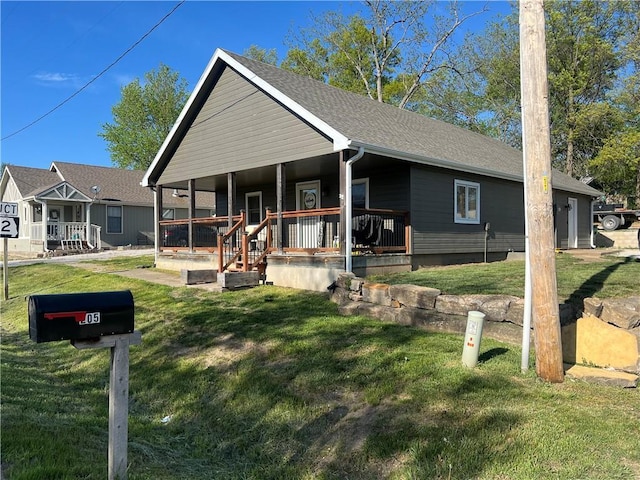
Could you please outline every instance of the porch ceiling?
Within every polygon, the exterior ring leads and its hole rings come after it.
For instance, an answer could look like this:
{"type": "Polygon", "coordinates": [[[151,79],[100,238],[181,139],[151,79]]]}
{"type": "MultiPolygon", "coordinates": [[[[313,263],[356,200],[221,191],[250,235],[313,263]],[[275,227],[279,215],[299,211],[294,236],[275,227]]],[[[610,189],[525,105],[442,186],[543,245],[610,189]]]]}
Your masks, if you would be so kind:
{"type": "MultiPolygon", "coordinates": [[[[338,169],[339,153],[333,153],[327,155],[314,157],[292,162],[286,163],[286,175],[288,180],[301,179],[313,179],[329,173],[333,173],[338,174],[338,169]]],[[[236,172],[236,186],[241,187],[248,185],[258,185],[262,184],[275,183],[276,179],[276,165],[256,168],[236,172]]],[[[197,178],[195,184],[196,190],[201,191],[206,191],[225,190],[227,187],[227,174],[197,178]]],[[[161,185],[165,188],[188,189],[188,180],[161,185]]]]}

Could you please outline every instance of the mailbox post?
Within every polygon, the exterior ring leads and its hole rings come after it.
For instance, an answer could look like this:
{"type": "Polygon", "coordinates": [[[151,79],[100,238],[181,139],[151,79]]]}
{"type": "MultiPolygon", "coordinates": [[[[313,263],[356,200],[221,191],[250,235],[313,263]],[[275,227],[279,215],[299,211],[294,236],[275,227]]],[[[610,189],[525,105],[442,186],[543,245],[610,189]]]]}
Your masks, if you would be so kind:
{"type": "Polygon", "coordinates": [[[61,340],[69,340],[76,349],[111,348],[110,371],[109,410],[108,473],[108,480],[125,480],[127,476],[128,412],[129,366],[129,346],[141,344],[141,333],[134,330],[134,306],[132,293],[128,291],[50,295],[34,295],[29,298],[29,328],[30,338],[38,343],[61,340]]]}

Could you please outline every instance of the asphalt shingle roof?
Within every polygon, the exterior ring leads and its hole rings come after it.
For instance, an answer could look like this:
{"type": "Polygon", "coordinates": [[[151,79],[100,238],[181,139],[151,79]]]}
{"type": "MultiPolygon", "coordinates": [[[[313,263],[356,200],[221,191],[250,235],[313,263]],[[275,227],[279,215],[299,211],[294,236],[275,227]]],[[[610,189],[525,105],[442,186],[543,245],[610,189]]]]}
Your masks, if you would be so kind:
{"type": "Polygon", "coordinates": [[[22,197],[28,197],[34,195],[39,192],[61,183],[60,177],[55,173],[45,169],[18,166],[14,165],[8,165],[7,167],[22,197]]]}
{"type": "MultiPolygon", "coordinates": [[[[23,198],[37,195],[48,189],[65,181],[88,197],[93,198],[92,186],[96,185],[100,187],[99,199],[110,199],[130,205],[153,205],[153,190],[139,185],[145,172],[138,170],[131,170],[55,161],[49,169],[43,169],[10,165],[6,166],[23,198]]],[[[173,197],[171,191],[164,189],[163,194],[163,206],[168,207],[188,208],[188,198],[182,197],[173,197]]],[[[196,205],[202,208],[213,208],[213,193],[197,192],[196,205]]]]}
{"type": "MultiPolygon", "coordinates": [[[[428,117],[373,100],[367,97],[339,89],[307,77],[302,76],[224,50],[230,57],[348,138],[356,145],[368,146],[375,150],[394,152],[417,162],[439,165],[460,170],[485,171],[501,177],[523,179],[522,152],[498,140],[428,117]]],[[[600,195],[598,191],[573,178],[558,171],[554,171],[552,180],[555,188],[593,195],[600,195]]]]}

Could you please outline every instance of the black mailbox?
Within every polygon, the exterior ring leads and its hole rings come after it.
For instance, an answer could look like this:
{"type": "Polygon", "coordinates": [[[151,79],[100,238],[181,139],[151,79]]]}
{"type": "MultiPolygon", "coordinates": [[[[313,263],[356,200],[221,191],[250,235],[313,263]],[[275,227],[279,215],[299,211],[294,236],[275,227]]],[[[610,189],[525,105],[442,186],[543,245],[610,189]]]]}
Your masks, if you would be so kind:
{"type": "Polygon", "coordinates": [[[123,291],[63,294],[33,295],[29,297],[28,311],[29,317],[29,334],[31,339],[37,343],[62,340],[85,340],[98,338],[107,335],[131,333],[134,329],[134,307],[133,296],[129,290],[123,291]]]}

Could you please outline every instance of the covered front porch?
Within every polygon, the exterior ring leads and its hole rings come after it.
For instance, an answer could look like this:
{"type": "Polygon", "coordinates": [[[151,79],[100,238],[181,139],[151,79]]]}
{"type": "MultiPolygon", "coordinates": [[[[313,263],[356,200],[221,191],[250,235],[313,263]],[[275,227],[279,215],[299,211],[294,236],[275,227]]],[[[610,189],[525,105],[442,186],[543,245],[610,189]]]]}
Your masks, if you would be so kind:
{"type": "Polygon", "coordinates": [[[91,223],[91,208],[93,200],[65,181],[26,200],[28,207],[28,233],[31,244],[40,244],[44,252],[56,250],[88,250],[101,249],[101,227],[91,223]]]}
{"type": "Polygon", "coordinates": [[[193,218],[178,220],[164,220],[159,222],[159,237],[162,241],[157,258],[157,265],[163,268],[178,269],[214,269],[220,272],[258,270],[265,280],[280,285],[324,291],[346,267],[346,255],[352,255],[352,270],[359,275],[380,272],[411,270],[410,251],[410,226],[408,212],[383,209],[353,209],[351,247],[348,251],[344,242],[344,223],[340,207],[274,212],[269,209],[265,211],[264,219],[259,225],[249,225],[245,210],[236,216],[193,218]]]}

